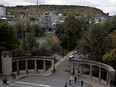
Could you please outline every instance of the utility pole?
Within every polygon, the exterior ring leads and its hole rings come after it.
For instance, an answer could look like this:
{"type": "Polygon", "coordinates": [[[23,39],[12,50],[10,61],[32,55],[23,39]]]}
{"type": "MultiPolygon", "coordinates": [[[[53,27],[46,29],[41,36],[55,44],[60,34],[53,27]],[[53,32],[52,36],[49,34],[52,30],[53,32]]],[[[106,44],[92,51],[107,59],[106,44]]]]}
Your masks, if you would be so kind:
{"type": "Polygon", "coordinates": [[[37,1],[37,7],[38,5],[38,0],[37,1]]]}
{"type": "Polygon", "coordinates": [[[35,9],[36,7],[36,12],[35,12],[37,16],[38,12],[38,0],[37,1],[36,5],[35,9]]]}

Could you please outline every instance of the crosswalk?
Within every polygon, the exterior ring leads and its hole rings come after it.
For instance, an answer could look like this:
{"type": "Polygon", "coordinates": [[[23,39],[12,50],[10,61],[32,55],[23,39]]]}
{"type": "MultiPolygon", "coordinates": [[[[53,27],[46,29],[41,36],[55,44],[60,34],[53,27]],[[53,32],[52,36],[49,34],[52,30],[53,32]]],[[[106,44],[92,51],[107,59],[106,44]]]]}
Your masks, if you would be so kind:
{"type": "Polygon", "coordinates": [[[5,86],[2,87],[52,87],[49,85],[40,84],[32,83],[24,82],[16,81],[15,83],[11,83],[5,86]]]}

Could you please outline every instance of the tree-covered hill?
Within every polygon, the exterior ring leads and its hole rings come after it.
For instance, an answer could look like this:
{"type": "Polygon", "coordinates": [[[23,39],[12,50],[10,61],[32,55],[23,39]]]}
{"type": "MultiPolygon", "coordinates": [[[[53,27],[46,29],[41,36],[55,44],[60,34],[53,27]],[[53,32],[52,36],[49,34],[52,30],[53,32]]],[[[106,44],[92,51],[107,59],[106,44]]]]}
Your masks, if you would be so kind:
{"type": "Polygon", "coordinates": [[[30,6],[21,6],[11,7],[7,7],[7,12],[11,14],[33,14],[37,13],[41,14],[47,11],[52,11],[58,13],[63,13],[66,17],[66,15],[71,14],[78,16],[83,16],[88,17],[93,16],[91,17],[98,16],[106,16],[106,14],[101,10],[94,7],[83,6],[79,6],[67,5],[34,5],[36,6],[32,5],[28,5],[30,6]]]}

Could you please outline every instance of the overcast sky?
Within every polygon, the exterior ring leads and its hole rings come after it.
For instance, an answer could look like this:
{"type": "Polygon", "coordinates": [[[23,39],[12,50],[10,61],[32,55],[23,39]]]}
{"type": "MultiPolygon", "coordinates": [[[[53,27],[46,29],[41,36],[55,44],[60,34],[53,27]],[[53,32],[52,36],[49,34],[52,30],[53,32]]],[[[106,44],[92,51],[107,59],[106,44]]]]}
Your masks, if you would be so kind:
{"type": "MultiPolygon", "coordinates": [[[[76,5],[89,6],[98,8],[102,10],[106,13],[109,13],[111,15],[116,15],[116,0],[38,0],[38,2],[39,6],[41,4],[48,4],[63,5],[76,5]]],[[[0,0],[0,4],[7,6],[24,5],[36,5],[37,4],[37,0],[0,0]]]]}

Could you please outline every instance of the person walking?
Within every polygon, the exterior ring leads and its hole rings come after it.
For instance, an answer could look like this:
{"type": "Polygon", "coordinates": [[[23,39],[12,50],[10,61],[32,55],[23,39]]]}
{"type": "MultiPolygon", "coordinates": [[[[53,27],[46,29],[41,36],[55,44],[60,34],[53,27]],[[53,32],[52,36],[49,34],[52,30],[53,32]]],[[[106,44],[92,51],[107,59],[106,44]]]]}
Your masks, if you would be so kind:
{"type": "Polygon", "coordinates": [[[71,85],[71,80],[69,80],[69,85],[71,85]]]}
{"type": "Polygon", "coordinates": [[[13,73],[13,78],[16,79],[16,73],[13,73]]]}
{"type": "Polygon", "coordinates": [[[5,79],[3,77],[3,84],[5,84],[5,79]]]}
{"type": "Polygon", "coordinates": [[[65,84],[65,87],[67,87],[67,81],[65,84]]]}
{"type": "Polygon", "coordinates": [[[80,78],[80,71],[78,69],[78,78],[80,78]]]}
{"type": "Polygon", "coordinates": [[[76,75],[74,78],[75,84],[77,80],[77,79],[76,75]]]}
{"type": "Polygon", "coordinates": [[[7,78],[3,78],[3,84],[7,84],[7,78]]]}
{"type": "Polygon", "coordinates": [[[81,80],[81,86],[83,86],[83,80],[81,80]]]}

